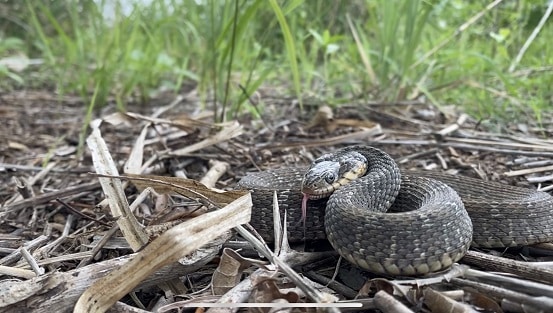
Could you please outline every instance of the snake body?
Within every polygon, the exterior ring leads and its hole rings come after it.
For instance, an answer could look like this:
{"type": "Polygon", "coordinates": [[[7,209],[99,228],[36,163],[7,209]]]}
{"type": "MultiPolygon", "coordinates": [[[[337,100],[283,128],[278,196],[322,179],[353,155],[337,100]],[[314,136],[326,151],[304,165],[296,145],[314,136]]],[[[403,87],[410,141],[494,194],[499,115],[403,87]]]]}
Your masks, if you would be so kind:
{"type": "Polygon", "coordinates": [[[367,146],[350,146],[320,157],[309,167],[289,167],[248,174],[238,184],[243,188],[251,190],[254,204],[251,223],[266,240],[273,240],[272,200],[274,191],[278,192],[281,212],[286,212],[288,220],[288,234],[291,241],[327,238],[334,248],[346,259],[362,268],[375,273],[397,275],[419,275],[444,269],[461,259],[471,245],[490,248],[518,246],[553,241],[553,197],[543,192],[460,176],[448,175],[434,172],[402,173],[392,158],[381,150],[367,146]],[[336,162],[340,164],[350,159],[352,154],[364,156],[367,168],[365,175],[335,190],[329,198],[309,201],[305,225],[297,222],[301,220],[302,181],[307,180],[321,162],[336,162]]]}

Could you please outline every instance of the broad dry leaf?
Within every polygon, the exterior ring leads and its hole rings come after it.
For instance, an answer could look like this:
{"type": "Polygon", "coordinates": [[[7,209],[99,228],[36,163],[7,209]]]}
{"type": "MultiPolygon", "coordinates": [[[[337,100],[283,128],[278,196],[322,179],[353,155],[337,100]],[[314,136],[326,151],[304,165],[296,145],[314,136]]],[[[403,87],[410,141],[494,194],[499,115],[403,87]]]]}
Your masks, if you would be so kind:
{"type": "MultiPolygon", "coordinates": [[[[251,303],[300,303],[300,296],[296,292],[290,291],[286,293],[281,292],[277,284],[277,280],[273,277],[276,275],[256,275],[251,278],[254,286],[254,290],[250,296],[249,301],[251,303]]],[[[257,308],[251,312],[267,313],[272,309],[270,308],[257,308]]]]}
{"type": "Polygon", "coordinates": [[[225,205],[233,201],[240,196],[244,195],[245,191],[235,190],[221,192],[213,190],[195,180],[176,177],[172,177],[149,175],[126,175],[119,177],[132,181],[138,189],[142,190],[148,187],[151,187],[159,193],[166,194],[176,193],[192,199],[205,200],[201,202],[207,201],[210,203],[220,205],[225,205]]]}
{"type": "Polygon", "coordinates": [[[223,251],[219,264],[212,277],[212,290],[214,295],[220,295],[224,294],[236,286],[240,279],[244,270],[252,265],[262,265],[266,263],[258,260],[244,258],[232,249],[226,248],[223,251]]]}
{"type": "Polygon", "coordinates": [[[118,171],[116,166],[103,139],[99,128],[93,127],[92,133],[87,139],[87,144],[91,152],[93,163],[96,173],[112,177],[99,177],[99,180],[109,205],[112,215],[116,220],[124,236],[133,250],[137,251],[148,242],[148,235],[145,233],[144,228],[136,219],[129,207],[123,188],[121,180],[114,177],[118,176],[118,171]]]}

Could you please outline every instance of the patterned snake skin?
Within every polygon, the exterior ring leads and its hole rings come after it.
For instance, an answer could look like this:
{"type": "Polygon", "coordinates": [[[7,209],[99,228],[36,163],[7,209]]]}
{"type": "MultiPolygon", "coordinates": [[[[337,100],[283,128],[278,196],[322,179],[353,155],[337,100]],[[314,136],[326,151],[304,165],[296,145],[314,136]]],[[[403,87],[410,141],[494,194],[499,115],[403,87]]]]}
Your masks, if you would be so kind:
{"type": "Polygon", "coordinates": [[[397,165],[389,155],[378,149],[366,146],[353,146],[340,149],[332,154],[320,157],[326,160],[330,158],[344,159],[352,152],[359,153],[366,158],[368,167],[366,175],[336,190],[328,199],[308,201],[307,215],[304,227],[301,221],[301,184],[308,167],[281,168],[247,175],[238,183],[241,188],[251,190],[254,207],[251,223],[266,240],[271,241],[273,237],[272,205],[273,191],[277,191],[282,214],[287,213],[289,241],[296,241],[327,238],[334,248],[346,259],[362,268],[376,273],[395,275],[419,275],[444,269],[461,259],[470,246],[485,247],[511,247],[553,241],[553,197],[543,192],[464,177],[431,172],[401,174],[397,165]]]}

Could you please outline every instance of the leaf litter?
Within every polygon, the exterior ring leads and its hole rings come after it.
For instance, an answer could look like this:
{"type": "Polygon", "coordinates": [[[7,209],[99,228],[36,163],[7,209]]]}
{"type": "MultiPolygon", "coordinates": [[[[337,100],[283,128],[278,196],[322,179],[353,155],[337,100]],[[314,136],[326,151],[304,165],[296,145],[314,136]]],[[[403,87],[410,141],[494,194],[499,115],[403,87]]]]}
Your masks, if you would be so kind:
{"type": "MultiPolygon", "coordinates": [[[[472,251],[456,267],[430,278],[408,278],[376,277],[337,260],[336,252],[314,250],[318,247],[306,243],[299,247],[287,245],[286,222],[275,229],[278,243],[269,246],[247,226],[251,207],[249,193],[234,190],[237,181],[249,171],[308,163],[319,155],[344,145],[364,143],[380,147],[392,155],[404,169],[433,169],[548,191],[553,187],[552,146],[548,129],[536,124],[489,127],[465,114],[448,108],[437,108],[421,101],[383,105],[354,104],[334,110],[326,106],[309,106],[302,112],[287,99],[268,98],[265,117],[261,122],[244,115],[237,120],[219,124],[211,123],[209,111],[197,112],[197,98],[182,96],[167,101],[165,106],[129,108],[129,113],[109,113],[110,107],[98,113],[83,155],[78,155],[77,143],[84,113],[83,106],[72,98],[53,99],[37,94],[15,93],[4,99],[10,103],[0,112],[6,119],[0,137],[0,175],[4,188],[0,189],[0,311],[48,312],[55,307],[58,311],[97,312],[109,309],[162,312],[198,306],[197,302],[319,302],[362,303],[362,310],[456,312],[484,311],[535,312],[553,310],[553,267],[551,261],[552,244],[544,244],[520,249],[472,251]],[[36,101],[41,101],[41,110],[36,110],[36,101]],[[232,235],[232,228],[242,236],[232,235]]],[[[252,309],[258,312],[270,312],[267,308],[252,309]]]]}

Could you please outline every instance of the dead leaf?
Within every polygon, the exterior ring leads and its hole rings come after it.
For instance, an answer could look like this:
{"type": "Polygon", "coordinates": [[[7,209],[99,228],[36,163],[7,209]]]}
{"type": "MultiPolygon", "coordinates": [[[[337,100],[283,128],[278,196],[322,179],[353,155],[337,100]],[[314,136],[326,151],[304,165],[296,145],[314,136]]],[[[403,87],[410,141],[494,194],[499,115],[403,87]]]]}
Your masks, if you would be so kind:
{"type": "Polygon", "coordinates": [[[456,301],[444,295],[439,292],[428,287],[423,291],[424,297],[424,304],[429,307],[431,311],[436,312],[464,313],[473,313],[477,312],[469,306],[462,303],[456,301]]]}
{"type": "Polygon", "coordinates": [[[252,203],[250,193],[247,193],[223,208],[200,216],[173,227],[146,246],[131,261],[97,281],[81,295],[74,309],[74,313],[95,312],[104,312],[147,277],[156,270],[167,264],[178,261],[182,257],[191,253],[218,237],[224,234],[232,228],[250,221],[252,203]]]}
{"type": "Polygon", "coordinates": [[[221,295],[227,292],[234,287],[240,280],[244,269],[245,269],[255,264],[258,265],[266,263],[262,261],[244,258],[232,249],[226,248],[223,251],[219,264],[212,277],[212,290],[214,295],[221,295]]]}
{"type": "Polygon", "coordinates": [[[149,175],[132,175],[119,176],[119,178],[127,179],[131,181],[141,190],[150,187],[157,191],[155,192],[169,194],[173,193],[182,195],[191,199],[196,199],[203,200],[215,205],[225,205],[249,192],[243,190],[219,191],[212,190],[199,182],[194,180],[176,177],[172,177],[149,175]]]}

